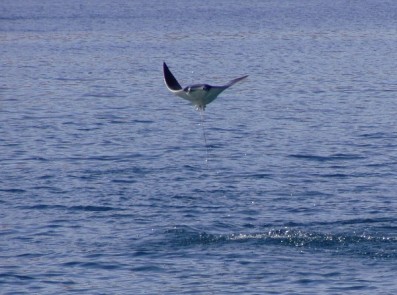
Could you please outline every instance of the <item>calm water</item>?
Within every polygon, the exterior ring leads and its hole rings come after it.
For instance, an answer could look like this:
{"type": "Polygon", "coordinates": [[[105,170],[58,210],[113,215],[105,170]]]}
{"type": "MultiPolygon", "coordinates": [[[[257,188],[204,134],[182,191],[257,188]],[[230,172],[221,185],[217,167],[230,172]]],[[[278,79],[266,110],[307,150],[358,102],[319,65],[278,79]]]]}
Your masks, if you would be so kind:
{"type": "Polygon", "coordinates": [[[257,1],[44,1],[2,0],[0,4],[0,240],[0,294],[15,294],[234,294],[395,294],[397,265],[397,2],[377,0],[351,1],[279,0],[257,1]],[[182,84],[201,82],[220,84],[247,73],[251,77],[226,91],[207,108],[204,123],[208,145],[208,163],[199,113],[188,103],[168,93],[162,81],[162,61],[167,62],[182,84]]]}

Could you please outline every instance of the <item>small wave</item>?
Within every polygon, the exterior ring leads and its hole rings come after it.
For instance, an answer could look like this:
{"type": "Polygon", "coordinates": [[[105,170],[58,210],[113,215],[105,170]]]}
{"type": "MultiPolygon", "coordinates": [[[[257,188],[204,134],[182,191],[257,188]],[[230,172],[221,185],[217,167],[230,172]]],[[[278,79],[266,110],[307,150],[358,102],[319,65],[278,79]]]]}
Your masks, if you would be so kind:
{"type": "Polygon", "coordinates": [[[5,279],[12,279],[12,280],[16,279],[22,281],[30,280],[34,280],[36,278],[31,276],[18,274],[14,272],[8,272],[4,273],[1,273],[0,275],[0,279],[4,280],[5,279]]]}
{"type": "Polygon", "coordinates": [[[61,210],[80,211],[97,212],[114,211],[118,211],[122,210],[121,208],[117,208],[106,206],[100,206],[88,205],[82,206],[84,205],[72,206],[57,205],[51,204],[35,204],[37,205],[29,206],[19,206],[20,209],[31,210],[61,210]]]}
{"type": "Polygon", "coordinates": [[[365,157],[353,154],[346,154],[338,153],[333,155],[325,156],[313,155],[297,154],[293,154],[289,155],[289,157],[299,159],[313,161],[321,162],[332,161],[336,161],[355,160],[364,159],[365,157]]]}
{"type": "Polygon", "coordinates": [[[186,226],[182,227],[177,227],[173,229],[165,231],[167,232],[165,233],[173,236],[172,243],[176,243],[176,245],[183,246],[194,245],[198,245],[213,244],[218,242],[227,241],[228,237],[227,236],[205,233],[207,232],[201,232],[186,226]]]}
{"type": "Polygon", "coordinates": [[[371,133],[364,133],[359,136],[366,139],[381,139],[394,138],[395,135],[391,134],[393,133],[381,132],[375,132],[371,133]]]}
{"type": "Polygon", "coordinates": [[[77,267],[81,268],[98,269],[111,270],[123,268],[121,264],[117,264],[106,262],[95,262],[89,261],[91,262],[84,261],[78,262],[80,261],[74,261],[70,262],[67,262],[62,265],[64,267],[77,267]]]}
{"type": "Polygon", "coordinates": [[[152,120],[147,120],[139,119],[135,119],[130,122],[134,123],[147,124],[152,124],[155,122],[152,120]]]}
{"type": "Polygon", "coordinates": [[[101,98],[122,98],[127,96],[123,95],[111,93],[101,92],[103,93],[87,93],[83,95],[84,97],[101,98]]]}
{"type": "Polygon", "coordinates": [[[27,190],[12,188],[8,189],[0,189],[0,192],[11,193],[25,193],[26,191],[27,190]]]}
{"type": "Polygon", "coordinates": [[[90,205],[86,206],[74,206],[70,207],[70,210],[83,211],[89,211],[93,212],[104,211],[108,211],[119,210],[117,209],[112,207],[104,206],[95,206],[90,205]]]}
{"type": "Polygon", "coordinates": [[[67,207],[62,205],[57,205],[39,204],[35,204],[37,205],[29,206],[19,206],[18,208],[22,209],[31,210],[62,210],[67,209],[67,207]]]}

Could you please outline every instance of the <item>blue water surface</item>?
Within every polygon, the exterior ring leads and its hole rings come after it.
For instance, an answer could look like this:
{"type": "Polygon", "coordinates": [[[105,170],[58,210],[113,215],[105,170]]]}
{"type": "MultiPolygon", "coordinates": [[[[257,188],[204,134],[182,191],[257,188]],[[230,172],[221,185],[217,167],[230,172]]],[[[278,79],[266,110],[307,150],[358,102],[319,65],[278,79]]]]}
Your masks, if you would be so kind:
{"type": "Polygon", "coordinates": [[[3,0],[0,7],[0,294],[396,294],[397,250],[397,2],[391,0],[335,1],[312,0],[186,1],[117,1],[3,0]],[[182,85],[193,83],[223,84],[231,79],[248,74],[249,78],[227,90],[208,106],[202,120],[192,105],[166,91],[162,76],[162,61],[167,63],[182,85]]]}

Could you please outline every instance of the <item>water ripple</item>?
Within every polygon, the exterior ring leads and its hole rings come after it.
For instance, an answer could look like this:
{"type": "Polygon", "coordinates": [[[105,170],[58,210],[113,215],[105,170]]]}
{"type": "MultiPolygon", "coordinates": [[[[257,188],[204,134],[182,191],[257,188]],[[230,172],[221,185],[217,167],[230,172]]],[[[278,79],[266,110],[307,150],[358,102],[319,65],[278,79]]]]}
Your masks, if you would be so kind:
{"type": "Polygon", "coordinates": [[[274,246],[283,246],[296,248],[300,251],[310,251],[315,252],[330,251],[336,255],[356,255],[382,259],[395,259],[397,256],[397,237],[385,236],[377,234],[360,234],[342,233],[334,234],[330,233],[308,232],[292,228],[270,229],[266,232],[243,234],[245,233],[230,234],[226,235],[222,234],[211,234],[204,232],[199,232],[183,227],[167,231],[172,237],[169,242],[174,247],[193,247],[201,245],[226,247],[232,245],[236,242],[241,243],[248,243],[248,247],[261,245],[274,246]]]}

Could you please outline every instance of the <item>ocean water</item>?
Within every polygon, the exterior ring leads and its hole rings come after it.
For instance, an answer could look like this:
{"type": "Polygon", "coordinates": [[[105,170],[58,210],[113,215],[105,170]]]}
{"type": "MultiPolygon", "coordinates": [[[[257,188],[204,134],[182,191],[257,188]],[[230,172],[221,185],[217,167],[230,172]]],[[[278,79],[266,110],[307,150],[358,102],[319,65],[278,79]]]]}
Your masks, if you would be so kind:
{"type": "Polygon", "coordinates": [[[397,2],[392,0],[334,1],[313,0],[185,1],[118,1],[2,0],[0,6],[0,294],[397,294],[397,2]],[[247,73],[249,78],[227,90],[207,107],[203,121],[191,105],[168,92],[162,80],[162,61],[167,63],[182,85],[202,82],[219,85],[247,73]],[[207,148],[202,134],[205,127],[207,148]]]}

